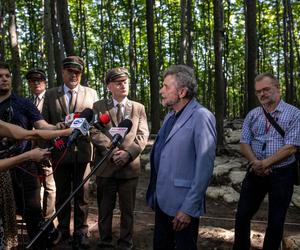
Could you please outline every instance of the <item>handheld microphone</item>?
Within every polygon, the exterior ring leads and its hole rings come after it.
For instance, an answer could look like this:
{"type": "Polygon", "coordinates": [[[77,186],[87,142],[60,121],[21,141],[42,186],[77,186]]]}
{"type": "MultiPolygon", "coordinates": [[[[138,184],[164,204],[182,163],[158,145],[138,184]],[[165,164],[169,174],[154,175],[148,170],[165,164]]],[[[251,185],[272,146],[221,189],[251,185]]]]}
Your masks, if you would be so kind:
{"type": "Polygon", "coordinates": [[[58,151],[62,151],[66,148],[66,144],[64,139],[62,137],[59,137],[55,138],[52,142],[52,146],[48,148],[48,151],[56,150],[58,151]]]}
{"type": "Polygon", "coordinates": [[[76,118],[73,122],[70,127],[73,128],[73,131],[67,142],[67,147],[70,147],[72,143],[76,140],[79,135],[87,135],[90,126],[89,125],[93,118],[93,113],[92,109],[87,108],[83,110],[81,114],[81,118],[76,118]]]}
{"type": "Polygon", "coordinates": [[[109,131],[112,136],[112,144],[114,147],[119,146],[122,142],[122,141],[125,137],[130,131],[132,127],[132,121],[128,119],[124,119],[123,121],[119,123],[118,127],[114,127],[109,130],[111,131],[109,131]]]}
{"type": "Polygon", "coordinates": [[[104,126],[110,122],[110,118],[108,114],[104,114],[98,113],[100,114],[95,114],[93,126],[96,128],[100,130],[106,127],[104,126]]]}
{"type": "Polygon", "coordinates": [[[72,113],[67,115],[65,118],[65,119],[64,123],[69,127],[76,118],[80,118],[80,113],[78,112],[74,113],[72,113]]]}

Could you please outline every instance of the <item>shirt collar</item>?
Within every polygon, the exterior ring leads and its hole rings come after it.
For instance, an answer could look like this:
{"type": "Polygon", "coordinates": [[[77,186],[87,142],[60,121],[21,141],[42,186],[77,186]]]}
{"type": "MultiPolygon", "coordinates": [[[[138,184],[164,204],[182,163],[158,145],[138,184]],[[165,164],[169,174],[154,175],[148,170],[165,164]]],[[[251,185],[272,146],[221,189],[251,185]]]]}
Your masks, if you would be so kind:
{"type": "Polygon", "coordinates": [[[38,97],[40,99],[44,98],[44,97],[46,90],[43,91],[43,92],[38,95],[33,94],[34,99],[35,98],[38,97]]]}
{"type": "Polygon", "coordinates": [[[280,101],[275,109],[271,112],[269,113],[271,114],[282,113],[284,110],[285,102],[282,100],[280,100],[280,101]]]}
{"type": "Polygon", "coordinates": [[[189,100],[185,105],[179,112],[175,113],[175,111],[173,111],[173,115],[177,118],[181,115],[186,107],[187,107],[191,100],[189,100]]]}
{"type": "MultiPolygon", "coordinates": [[[[122,101],[121,103],[124,108],[125,106],[127,101],[127,97],[125,97],[122,101]]],[[[120,103],[116,100],[114,99],[113,98],[114,107],[118,106],[116,105],[120,103]]]]}
{"type": "Polygon", "coordinates": [[[283,100],[280,100],[280,101],[275,110],[276,112],[276,110],[280,112],[283,112],[285,103],[283,100]]]}
{"type": "MultiPolygon", "coordinates": [[[[66,95],[69,91],[70,90],[71,90],[70,88],[66,86],[66,84],[63,85],[64,92],[66,95]]],[[[73,89],[72,90],[73,92],[75,89],[75,93],[78,93],[79,85],[78,85],[73,89]]]]}

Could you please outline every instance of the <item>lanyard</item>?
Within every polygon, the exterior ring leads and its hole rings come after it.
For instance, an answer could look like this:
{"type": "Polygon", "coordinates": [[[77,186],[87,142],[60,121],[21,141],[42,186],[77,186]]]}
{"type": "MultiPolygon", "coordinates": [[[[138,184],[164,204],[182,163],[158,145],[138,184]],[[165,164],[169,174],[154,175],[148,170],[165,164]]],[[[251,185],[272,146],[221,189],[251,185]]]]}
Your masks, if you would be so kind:
{"type": "MultiPolygon", "coordinates": [[[[269,134],[268,133],[272,125],[269,121],[266,116],[264,116],[265,118],[265,134],[269,134]]],[[[278,118],[274,113],[274,117],[273,117],[276,122],[278,120],[278,118]]]]}
{"type": "MultiPolygon", "coordinates": [[[[264,116],[265,118],[265,135],[267,135],[272,125],[269,121],[266,116],[264,116]]],[[[264,142],[262,146],[262,151],[265,151],[266,147],[266,142],[264,142]]],[[[274,120],[277,121],[278,119],[278,117],[274,115],[274,120]]]]}

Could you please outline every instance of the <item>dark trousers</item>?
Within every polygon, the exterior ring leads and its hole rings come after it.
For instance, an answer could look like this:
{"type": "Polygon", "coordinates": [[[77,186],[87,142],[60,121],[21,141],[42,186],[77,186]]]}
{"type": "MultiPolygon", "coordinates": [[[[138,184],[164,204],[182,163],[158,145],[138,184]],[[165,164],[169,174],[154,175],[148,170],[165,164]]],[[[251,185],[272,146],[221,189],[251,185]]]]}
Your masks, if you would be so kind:
{"type": "Polygon", "coordinates": [[[192,218],[190,223],[187,227],[180,231],[174,231],[172,221],[175,218],[166,214],[160,209],[156,202],[155,213],[155,224],[153,244],[153,250],[174,250],[172,249],[180,250],[197,250],[197,242],[199,222],[198,218],[192,218]]]}
{"type": "MultiPolygon", "coordinates": [[[[19,169],[15,168],[10,170],[13,186],[16,204],[17,209],[18,213],[22,215],[26,223],[26,227],[30,240],[39,232],[40,227],[44,220],[42,214],[41,204],[40,199],[40,183],[38,177],[29,174],[19,169]]],[[[34,175],[38,174],[37,166],[33,163],[26,163],[22,165],[26,170],[34,175]]],[[[43,249],[43,244],[44,240],[41,236],[35,245],[37,249],[43,249]]]]}
{"type": "Polygon", "coordinates": [[[125,249],[131,249],[133,245],[132,239],[133,235],[133,231],[134,217],[133,212],[134,212],[136,193],[136,189],[138,182],[138,178],[123,179],[115,178],[107,178],[97,177],[96,181],[97,183],[97,197],[99,216],[98,223],[99,221],[100,245],[106,246],[112,246],[112,227],[113,211],[115,207],[117,194],[118,194],[120,211],[121,212],[120,225],[120,236],[118,240],[118,247],[125,249]]]}
{"type": "MultiPolygon", "coordinates": [[[[56,185],[56,209],[57,211],[70,195],[72,191],[72,187],[77,187],[88,174],[90,170],[86,163],[78,163],[76,167],[77,167],[77,180],[75,180],[74,173],[75,164],[63,164],[59,166],[54,173],[54,177],[56,185]]],[[[76,204],[74,204],[78,212],[77,216],[74,219],[74,224],[77,226],[74,229],[74,233],[88,233],[87,215],[88,217],[88,181],[78,192],[76,196],[76,204]]],[[[58,222],[58,229],[64,233],[69,235],[70,229],[71,207],[70,201],[64,208],[57,216],[58,222]]]]}
{"type": "Polygon", "coordinates": [[[256,175],[252,172],[247,172],[247,173],[243,181],[236,216],[235,233],[235,237],[233,249],[236,250],[245,250],[249,249],[251,244],[250,239],[250,227],[251,219],[258,210],[267,192],[269,201],[268,205],[268,222],[263,245],[263,250],[275,250],[279,248],[283,233],[284,223],[287,211],[293,194],[294,173],[293,165],[280,169],[274,170],[270,175],[262,177],[256,175]]]}

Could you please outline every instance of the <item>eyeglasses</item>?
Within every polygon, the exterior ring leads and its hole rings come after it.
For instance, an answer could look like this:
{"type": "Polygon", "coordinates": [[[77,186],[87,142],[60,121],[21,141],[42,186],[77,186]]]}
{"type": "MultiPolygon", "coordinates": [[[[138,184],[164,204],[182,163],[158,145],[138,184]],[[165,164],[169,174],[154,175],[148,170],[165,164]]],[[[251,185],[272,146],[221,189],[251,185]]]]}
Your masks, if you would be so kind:
{"type": "Polygon", "coordinates": [[[259,90],[255,90],[255,94],[258,95],[260,95],[264,93],[270,93],[272,89],[271,87],[267,87],[259,90]]]}

